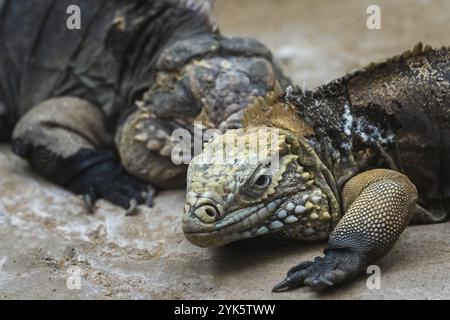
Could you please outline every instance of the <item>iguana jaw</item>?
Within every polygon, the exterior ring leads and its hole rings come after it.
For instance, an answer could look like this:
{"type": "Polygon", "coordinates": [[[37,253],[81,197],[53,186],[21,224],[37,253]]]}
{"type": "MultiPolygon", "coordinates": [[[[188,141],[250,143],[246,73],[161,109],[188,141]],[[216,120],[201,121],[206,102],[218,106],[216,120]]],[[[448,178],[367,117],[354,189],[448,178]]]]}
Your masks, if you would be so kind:
{"type": "MultiPolygon", "coordinates": [[[[291,229],[299,225],[299,220],[308,221],[308,216],[312,215],[323,221],[328,221],[332,218],[328,213],[328,207],[326,202],[319,203],[324,199],[318,194],[316,189],[313,198],[317,203],[310,202],[311,196],[311,190],[305,190],[305,191],[255,205],[234,211],[225,213],[227,217],[212,224],[206,224],[199,221],[183,220],[183,230],[187,239],[192,243],[201,247],[220,246],[234,241],[257,237],[265,235],[271,236],[283,236],[279,232],[283,233],[284,229],[291,229]]],[[[185,211],[185,216],[191,216],[196,209],[186,204],[185,211]]]]}
{"type": "MultiPolygon", "coordinates": [[[[223,245],[233,241],[250,238],[270,232],[269,225],[273,222],[275,217],[274,213],[284,199],[277,200],[242,209],[227,213],[227,216],[222,220],[220,220],[213,224],[206,224],[199,222],[192,224],[191,221],[184,221],[183,228],[186,238],[192,243],[202,247],[217,246],[223,245]]],[[[195,207],[186,206],[186,215],[191,215],[196,210],[195,207]]]]}
{"type": "MultiPolygon", "coordinates": [[[[331,223],[331,218],[327,195],[322,191],[324,180],[315,180],[315,167],[304,168],[299,162],[299,156],[295,153],[300,151],[293,135],[283,129],[278,144],[280,151],[279,166],[270,172],[271,182],[260,192],[255,192],[254,186],[259,170],[264,167],[259,163],[246,160],[245,151],[241,150],[232,164],[221,164],[217,163],[203,164],[198,158],[194,158],[189,168],[185,211],[182,220],[184,233],[188,240],[197,245],[203,247],[223,245],[233,241],[264,235],[271,235],[279,237],[288,237],[293,233],[298,233],[298,238],[310,239],[325,238],[331,223]]],[[[241,137],[250,141],[256,137],[257,128],[230,130],[206,146],[203,155],[207,160],[210,152],[229,138],[241,137]]],[[[270,133],[277,129],[266,128],[270,133]]]]}

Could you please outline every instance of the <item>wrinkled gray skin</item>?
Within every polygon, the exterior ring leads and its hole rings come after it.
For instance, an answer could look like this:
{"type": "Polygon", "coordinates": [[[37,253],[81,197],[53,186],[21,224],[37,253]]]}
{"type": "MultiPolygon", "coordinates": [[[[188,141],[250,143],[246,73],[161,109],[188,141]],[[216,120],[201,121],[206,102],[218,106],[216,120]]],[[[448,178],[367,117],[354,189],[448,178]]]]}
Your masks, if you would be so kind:
{"type": "Polygon", "coordinates": [[[28,161],[33,169],[46,178],[78,194],[83,194],[90,207],[97,198],[103,198],[133,211],[137,203],[150,202],[156,188],[173,188],[184,184],[186,167],[173,165],[170,158],[173,142],[169,137],[174,129],[185,128],[192,132],[195,119],[203,120],[205,127],[218,127],[222,129],[238,126],[242,109],[258,95],[264,95],[272,86],[275,79],[285,80],[273,62],[270,51],[256,40],[241,38],[227,38],[221,35],[211,18],[211,5],[210,1],[160,0],[151,1],[139,0],[120,1],[116,0],[62,0],[22,1],[0,0],[0,141],[13,141],[13,150],[28,161]],[[67,9],[68,5],[79,5],[82,15],[80,31],[66,29],[67,9]]]}
{"type": "Polygon", "coordinates": [[[120,128],[116,137],[116,142],[124,164],[133,175],[165,188],[184,185],[185,180],[186,166],[175,165],[167,160],[178,141],[170,140],[173,130],[183,128],[193,133],[193,121],[201,121],[203,129],[217,128],[223,130],[240,127],[243,109],[257,96],[264,95],[272,87],[274,80],[282,78],[279,72],[271,62],[271,54],[265,47],[251,39],[236,39],[216,38],[204,35],[179,43],[163,52],[157,64],[156,81],[138,102],[139,107],[120,128]],[[176,64],[169,59],[189,50],[203,52],[204,58],[176,64]],[[224,50],[234,53],[223,57],[219,52],[224,50]],[[151,168],[145,164],[149,162],[160,164],[151,168]],[[152,153],[150,161],[148,158],[149,149],[152,153]]]}

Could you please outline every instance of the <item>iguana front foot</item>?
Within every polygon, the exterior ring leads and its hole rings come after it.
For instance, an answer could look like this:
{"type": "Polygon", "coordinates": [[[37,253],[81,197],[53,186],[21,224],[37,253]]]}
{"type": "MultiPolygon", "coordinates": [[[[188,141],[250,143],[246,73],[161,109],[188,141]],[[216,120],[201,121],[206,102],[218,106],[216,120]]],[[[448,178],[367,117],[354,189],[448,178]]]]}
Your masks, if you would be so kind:
{"type": "Polygon", "coordinates": [[[126,209],[126,216],[136,215],[138,213],[137,206],[140,204],[145,204],[150,207],[153,205],[153,199],[156,190],[153,186],[130,175],[124,169],[118,165],[115,169],[112,164],[103,164],[104,168],[94,168],[87,174],[72,185],[70,189],[78,193],[83,193],[83,198],[89,211],[93,214],[96,200],[101,198],[126,209]],[[109,166],[111,171],[103,170],[109,166]],[[104,173],[111,172],[108,174],[104,173]]]}
{"type": "Polygon", "coordinates": [[[60,97],[47,100],[37,105],[21,118],[14,129],[12,148],[15,153],[26,159],[34,170],[49,180],[83,197],[89,211],[93,212],[96,199],[102,198],[122,207],[128,209],[127,214],[133,214],[138,204],[145,203],[151,204],[154,193],[154,188],[144,181],[130,174],[125,168],[121,160],[113,149],[110,135],[106,129],[104,116],[98,107],[85,100],[72,97],[60,97]]]}
{"type": "Polygon", "coordinates": [[[326,252],[324,257],[316,257],[314,262],[308,261],[300,263],[289,270],[286,278],[275,286],[271,291],[278,292],[304,286],[308,286],[313,290],[322,290],[352,279],[358,275],[360,271],[364,267],[362,261],[357,253],[346,250],[330,250],[326,252]]]}

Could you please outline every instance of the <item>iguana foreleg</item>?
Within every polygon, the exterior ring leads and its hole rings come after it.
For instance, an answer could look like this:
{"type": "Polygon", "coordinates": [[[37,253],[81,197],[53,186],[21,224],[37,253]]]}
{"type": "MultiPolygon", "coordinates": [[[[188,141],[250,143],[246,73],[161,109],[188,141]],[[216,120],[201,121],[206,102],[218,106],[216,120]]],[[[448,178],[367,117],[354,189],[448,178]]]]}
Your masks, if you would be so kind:
{"type": "Polygon", "coordinates": [[[376,261],[388,253],[408,224],[415,209],[417,198],[417,192],[415,187],[406,176],[394,171],[382,169],[377,169],[364,172],[356,176],[347,183],[342,192],[342,201],[345,214],[331,235],[327,247],[324,251],[325,257],[318,257],[312,262],[304,262],[288,271],[287,278],[274,287],[274,291],[307,285],[314,289],[321,289],[345,282],[355,277],[372,263],[376,261]]]}
{"type": "MultiPolygon", "coordinates": [[[[175,130],[183,130],[188,136],[193,132],[192,124],[183,119],[163,119],[155,117],[149,113],[136,110],[123,122],[116,134],[115,138],[115,142],[123,164],[132,175],[149,182],[160,188],[184,187],[187,165],[182,163],[174,162],[172,158],[172,154],[173,148],[180,142],[171,137],[175,130]]],[[[191,139],[188,139],[188,149],[191,150],[191,139]]]]}
{"type": "Polygon", "coordinates": [[[75,193],[84,195],[88,203],[92,203],[98,198],[103,198],[125,208],[133,209],[137,203],[144,202],[145,198],[143,192],[147,190],[147,184],[128,174],[122,166],[112,147],[112,139],[105,128],[103,115],[100,109],[84,100],[70,97],[62,97],[44,101],[33,108],[23,116],[16,126],[13,133],[13,152],[28,160],[33,169],[47,179],[75,193]]]}

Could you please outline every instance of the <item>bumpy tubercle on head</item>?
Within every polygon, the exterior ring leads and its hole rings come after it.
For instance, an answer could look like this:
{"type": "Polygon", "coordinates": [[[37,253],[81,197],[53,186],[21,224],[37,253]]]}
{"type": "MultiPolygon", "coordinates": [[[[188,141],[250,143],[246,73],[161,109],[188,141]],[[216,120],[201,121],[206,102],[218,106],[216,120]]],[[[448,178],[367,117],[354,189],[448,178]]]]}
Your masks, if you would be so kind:
{"type": "Polygon", "coordinates": [[[202,160],[194,158],[188,171],[187,201],[183,221],[183,228],[188,239],[199,246],[221,245],[233,241],[268,234],[281,238],[310,239],[321,239],[326,238],[339,214],[335,206],[330,209],[329,202],[335,201],[322,174],[314,164],[315,160],[305,161],[305,154],[301,154],[301,148],[298,142],[299,136],[286,130],[261,126],[231,130],[213,140],[204,151],[202,160]],[[248,185],[253,175],[262,164],[249,161],[247,157],[251,151],[248,147],[257,136],[257,132],[262,130],[279,133],[277,144],[280,154],[278,167],[271,171],[271,181],[263,193],[252,196],[247,194],[248,185]],[[245,142],[244,149],[231,148],[230,153],[234,161],[227,164],[212,160],[211,150],[233,139],[235,141],[241,139],[245,142]],[[217,217],[208,217],[203,209],[205,205],[210,206],[212,215],[217,214],[217,217]],[[206,159],[206,163],[199,161],[206,159]],[[301,165],[302,160],[306,166],[301,165]]]}

